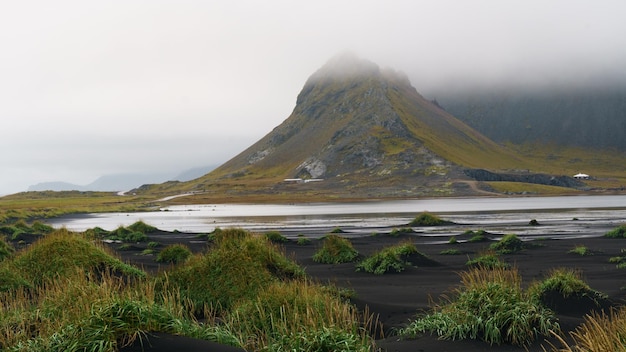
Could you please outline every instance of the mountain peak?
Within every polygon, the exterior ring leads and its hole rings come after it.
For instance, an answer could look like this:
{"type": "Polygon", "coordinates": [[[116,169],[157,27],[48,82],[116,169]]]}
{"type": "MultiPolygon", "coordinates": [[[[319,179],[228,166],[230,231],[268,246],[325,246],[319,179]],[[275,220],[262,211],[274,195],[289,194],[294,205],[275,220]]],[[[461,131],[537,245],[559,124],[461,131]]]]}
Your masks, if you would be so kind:
{"type": "Polygon", "coordinates": [[[359,189],[379,195],[389,195],[394,192],[403,192],[408,195],[419,195],[434,182],[446,183],[452,175],[459,175],[460,166],[475,166],[479,159],[504,159],[498,146],[422,97],[411,85],[407,76],[389,69],[382,70],[375,64],[350,53],[343,53],[332,58],[309,78],[298,96],[296,107],[287,119],[259,141],[209,175],[211,180],[237,180],[280,185],[284,179],[324,179],[324,184],[315,186],[334,190],[359,189]]]}
{"type": "Polygon", "coordinates": [[[380,72],[378,65],[370,61],[360,58],[355,54],[351,52],[343,52],[333,57],[310,77],[309,81],[314,81],[326,79],[348,79],[361,76],[378,75],[380,72]]]}

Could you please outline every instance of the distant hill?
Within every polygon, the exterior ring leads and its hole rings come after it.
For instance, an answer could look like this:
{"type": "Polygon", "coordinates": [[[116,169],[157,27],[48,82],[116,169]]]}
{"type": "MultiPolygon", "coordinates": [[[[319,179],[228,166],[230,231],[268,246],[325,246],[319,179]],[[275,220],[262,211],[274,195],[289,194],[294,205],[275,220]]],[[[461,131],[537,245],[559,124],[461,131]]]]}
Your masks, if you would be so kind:
{"type": "Polygon", "coordinates": [[[515,168],[520,163],[516,155],[495,143],[420,95],[410,83],[405,75],[388,69],[380,69],[376,64],[346,53],[332,59],[309,78],[299,94],[292,114],[263,138],[209,174],[187,185],[184,189],[200,191],[224,185],[231,194],[242,188],[248,189],[263,188],[265,193],[294,191],[283,180],[288,179],[317,180],[307,187],[348,195],[365,194],[372,196],[422,195],[429,194],[452,194],[458,185],[453,180],[468,179],[461,170],[468,167],[515,168]]]}
{"type": "Polygon", "coordinates": [[[105,175],[86,185],[80,185],[64,182],[45,182],[30,186],[27,191],[69,191],[73,190],[82,191],[109,191],[113,192],[130,190],[146,184],[156,184],[168,181],[189,181],[202,176],[208,173],[217,166],[198,167],[186,170],[178,174],[170,173],[129,173],[105,175]]]}
{"type": "Polygon", "coordinates": [[[209,165],[211,166],[197,167],[186,170],[182,172],[176,176],[170,179],[172,180],[179,181],[183,182],[192,180],[203,176],[214,170],[219,165],[209,165]]]}
{"type": "Polygon", "coordinates": [[[438,103],[453,115],[497,142],[511,142],[516,144],[535,143],[626,151],[626,84],[606,86],[590,85],[586,87],[566,87],[531,90],[519,88],[467,90],[463,92],[441,92],[435,95],[438,103]]]}

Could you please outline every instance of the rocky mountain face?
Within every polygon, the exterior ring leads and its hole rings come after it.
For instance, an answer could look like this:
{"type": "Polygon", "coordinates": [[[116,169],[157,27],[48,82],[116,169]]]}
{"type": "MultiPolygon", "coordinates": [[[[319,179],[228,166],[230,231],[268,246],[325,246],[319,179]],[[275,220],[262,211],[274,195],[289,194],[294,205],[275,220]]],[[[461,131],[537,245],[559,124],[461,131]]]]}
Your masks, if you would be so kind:
{"type": "Polygon", "coordinates": [[[347,54],[333,58],[310,77],[299,94],[292,114],[263,138],[204,178],[197,187],[202,188],[215,181],[251,182],[280,185],[284,179],[324,179],[323,184],[316,183],[316,187],[366,190],[373,195],[419,195],[451,192],[455,185],[453,180],[467,178],[462,171],[466,167],[481,167],[488,159],[492,168],[509,168],[515,166],[515,156],[422,97],[411,85],[406,76],[392,70],[383,70],[373,63],[347,54]]]}

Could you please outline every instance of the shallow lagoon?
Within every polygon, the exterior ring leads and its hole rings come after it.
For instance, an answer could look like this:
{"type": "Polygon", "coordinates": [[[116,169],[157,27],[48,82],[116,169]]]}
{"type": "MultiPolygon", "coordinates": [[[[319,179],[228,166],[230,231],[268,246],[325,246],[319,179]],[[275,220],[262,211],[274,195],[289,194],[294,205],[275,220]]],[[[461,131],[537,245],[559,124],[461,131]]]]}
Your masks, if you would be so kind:
{"type": "Polygon", "coordinates": [[[288,236],[295,236],[300,233],[320,236],[337,227],[347,231],[347,235],[359,236],[379,232],[388,232],[390,228],[404,226],[418,214],[426,210],[458,225],[433,228],[413,228],[423,236],[433,236],[433,240],[440,240],[459,233],[459,227],[469,230],[483,229],[493,233],[515,233],[521,236],[564,237],[600,236],[609,229],[626,222],[626,196],[513,197],[509,198],[448,198],[340,203],[276,204],[226,204],[186,205],[165,207],[157,211],[136,213],[105,213],[69,216],[48,220],[51,225],[77,231],[83,231],[97,226],[109,230],[141,220],[163,230],[200,233],[210,232],[217,228],[239,227],[255,231],[277,230],[288,236]],[[528,226],[530,219],[536,219],[542,226],[528,226]]]}

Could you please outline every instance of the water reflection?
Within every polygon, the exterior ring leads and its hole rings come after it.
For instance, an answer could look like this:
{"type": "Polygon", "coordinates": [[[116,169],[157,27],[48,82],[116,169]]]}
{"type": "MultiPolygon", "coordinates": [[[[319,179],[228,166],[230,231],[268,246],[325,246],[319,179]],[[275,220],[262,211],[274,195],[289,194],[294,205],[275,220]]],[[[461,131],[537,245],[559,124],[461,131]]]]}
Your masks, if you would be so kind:
{"type": "Polygon", "coordinates": [[[626,196],[572,196],[568,197],[486,198],[452,198],[344,203],[285,204],[235,204],[170,206],[154,212],[134,213],[110,213],[70,216],[49,220],[50,224],[56,227],[64,226],[71,230],[82,231],[96,226],[110,230],[142,220],[163,230],[201,233],[212,231],[216,228],[240,227],[254,231],[278,230],[289,237],[301,233],[321,236],[337,226],[348,231],[348,235],[358,236],[387,231],[391,228],[403,226],[412,220],[419,213],[429,211],[458,224],[452,227],[414,228],[419,233],[425,236],[448,237],[462,230],[483,229],[495,233],[515,233],[522,236],[565,237],[597,236],[626,221],[626,196]],[[530,219],[537,219],[542,226],[528,226],[530,219]]]}

